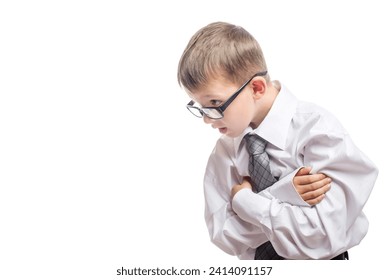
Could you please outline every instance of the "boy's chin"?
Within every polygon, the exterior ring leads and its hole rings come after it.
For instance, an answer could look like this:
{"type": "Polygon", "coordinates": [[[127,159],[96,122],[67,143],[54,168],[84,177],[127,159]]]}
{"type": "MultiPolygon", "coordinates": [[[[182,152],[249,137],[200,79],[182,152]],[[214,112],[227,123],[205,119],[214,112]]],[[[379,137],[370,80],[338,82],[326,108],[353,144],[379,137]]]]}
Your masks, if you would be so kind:
{"type": "Polygon", "coordinates": [[[227,131],[223,131],[223,132],[219,130],[221,134],[222,134],[228,137],[233,138],[237,137],[241,134],[240,133],[234,132],[230,130],[227,129],[227,131]]]}

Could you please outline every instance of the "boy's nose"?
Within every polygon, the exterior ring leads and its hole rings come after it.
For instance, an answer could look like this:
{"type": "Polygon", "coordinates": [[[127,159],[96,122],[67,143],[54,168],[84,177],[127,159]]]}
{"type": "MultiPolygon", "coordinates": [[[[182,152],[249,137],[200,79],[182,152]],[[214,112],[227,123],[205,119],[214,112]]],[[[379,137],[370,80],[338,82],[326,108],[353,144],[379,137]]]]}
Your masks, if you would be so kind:
{"type": "Polygon", "coordinates": [[[205,115],[203,115],[203,120],[206,124],[210,124],[214,122],[215,120],[210,118],[205,115]]]}

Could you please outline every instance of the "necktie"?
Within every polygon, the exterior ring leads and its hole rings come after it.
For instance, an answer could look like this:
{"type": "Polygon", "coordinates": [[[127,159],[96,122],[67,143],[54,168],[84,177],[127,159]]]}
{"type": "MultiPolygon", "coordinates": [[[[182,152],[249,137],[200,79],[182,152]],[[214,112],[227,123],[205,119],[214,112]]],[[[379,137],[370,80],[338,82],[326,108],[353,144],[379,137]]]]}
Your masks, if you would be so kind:
{"type": "MultiPolygon", "coordinates": [[[[273,176],[270,171],[269,158],[265,150],[267,142],[256,134],[247,134],[244,138],[246,142],[246,147],[249,154],[249,172],[254,191],[259,192],[265,189],[270,186],[277,181],[273,176]]],[[[256,248],[255,260],[279,260],[284,258],[278,255],[274,249],[270,241],[268,241],[256,248]]]]}

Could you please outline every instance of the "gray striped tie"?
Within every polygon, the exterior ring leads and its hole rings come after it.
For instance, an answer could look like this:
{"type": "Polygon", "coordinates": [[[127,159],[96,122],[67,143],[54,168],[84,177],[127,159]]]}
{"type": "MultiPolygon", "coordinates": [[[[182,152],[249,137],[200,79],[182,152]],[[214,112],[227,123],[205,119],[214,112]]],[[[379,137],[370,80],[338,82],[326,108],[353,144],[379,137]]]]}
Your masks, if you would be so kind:
{"type": "MultiPolygon", "coordinates": [[[[277,181],[273,176],[270,171],[269,158],[265,150],[267,142],[256,134],[247,134],[244,138],[246,142],[246,147],[249,154],[249,172],[254,191],[259,192],[265,189],[273,184],[277,181]]],[[[269,240],[256,249],[255,260],[274,260],[285,259],[278,255],[269,240]]]]}

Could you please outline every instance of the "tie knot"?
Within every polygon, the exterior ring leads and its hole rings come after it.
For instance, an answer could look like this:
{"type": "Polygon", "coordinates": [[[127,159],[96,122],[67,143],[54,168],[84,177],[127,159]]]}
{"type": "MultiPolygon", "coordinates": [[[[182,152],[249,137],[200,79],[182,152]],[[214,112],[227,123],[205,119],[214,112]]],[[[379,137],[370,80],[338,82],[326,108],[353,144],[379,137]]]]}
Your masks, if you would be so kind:
{"type": "Polygon", "coordinates": [[[247,150],[250,155],[255,154],[260,154],[264,153],[267,142],[259,136],[256,134],[247,134],[244,138],[246,142],[246,146],[247,150]]]}

